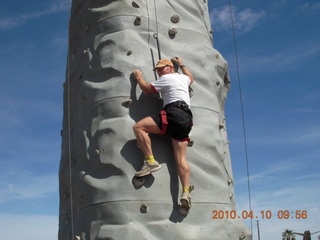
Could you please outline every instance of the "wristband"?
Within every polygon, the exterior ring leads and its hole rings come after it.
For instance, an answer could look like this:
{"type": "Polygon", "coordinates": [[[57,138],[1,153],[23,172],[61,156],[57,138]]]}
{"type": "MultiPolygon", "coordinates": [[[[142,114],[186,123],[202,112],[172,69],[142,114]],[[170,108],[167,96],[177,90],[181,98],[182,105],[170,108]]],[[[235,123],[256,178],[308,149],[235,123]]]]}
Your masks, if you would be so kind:
{"type": "Polygon", "coordinates": [[[184,65],[181,65],[180,68],[181,69],[187,66],[184,65]]]}

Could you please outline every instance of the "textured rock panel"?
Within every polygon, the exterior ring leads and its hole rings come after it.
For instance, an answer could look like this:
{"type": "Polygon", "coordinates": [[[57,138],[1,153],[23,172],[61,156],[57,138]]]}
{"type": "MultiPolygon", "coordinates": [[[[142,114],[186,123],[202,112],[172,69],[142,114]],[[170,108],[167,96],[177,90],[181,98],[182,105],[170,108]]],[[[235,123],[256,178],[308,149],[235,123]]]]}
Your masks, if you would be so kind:
{"type": "Polygon", "coordinates": [[[238,239],[242,232],[248,235],[246,239],[251,239],[247,229],[239,219],[230,219],[212,220],[212,210],[235,210],[233,180],[224,113],[224,105],[230,85],[227,63],[217,50],[212,47],[211,29],[206,1],[165,0],[157,1],[138,0],[134,1],[124,0],[73,0],[69,31],[69,46],[67,76],[64,93],[64,118],[62,136],[62,154],[60,166],[60,214],[59,239],[101,240],[106,239],[146,239],[150,240],[163,239],[238,239]],[[135,122],[160,110],[162,105],[161,97],[156,94],[147,96],[142,93],[131,76],[132,69],[141,69],[146,80],[150,82],[156,80],[152,69],[160,54],[162,58],[181,56],[197,81],[192,85],[194,92],[190,105],[194,115],[194,125],[191,135],[194,145],[188,148],[187,158],[191,168],[191,181],[195,186],[192,201],[192,209],[186,218],[179,213],[177,204],[181,191],[171,146],[168,136],[152,136],[155,157],[163,165],[161,170],[143,179],[140,187],[135,184],[134,174],[142,165],[143,155],[137,147],[132,128],[135,122]]]}

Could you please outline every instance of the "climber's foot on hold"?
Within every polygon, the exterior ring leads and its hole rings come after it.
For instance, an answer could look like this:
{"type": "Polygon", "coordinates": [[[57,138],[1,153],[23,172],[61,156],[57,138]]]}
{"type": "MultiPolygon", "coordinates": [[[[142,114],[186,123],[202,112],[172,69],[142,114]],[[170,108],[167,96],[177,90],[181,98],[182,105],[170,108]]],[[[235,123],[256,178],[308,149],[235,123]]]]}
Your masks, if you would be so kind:
{"type": "Polygon", "coordinates": [[[188,209],[191,207],[191,194],[188,192],[183,192],[183,193],[180,199],[180,203],[181,207],[188,209]]]}
{"type": "Polygon", "coordinates": [[[194,187],[192,184],[189,188],[189,192],[183,192],[181,197],[180,199],[179,210],[182,215],[187,215],[189,212],[190,207],[191,209],[191,192],[194,188],[194,187]]]}
{"type": "Polygon", "coordinates": [[[160,166],[159,162],[155,161],[154,163],[150,163],[146,161],[144,161],[144,164],[141,170],[135,173],[135,176],[138,177],[142,177],[148,175],[153,172],[157,171],[157,170],[161,169],[161,164],[160,166]]]}
{"type": "Polygon", "coordinates": [[[187,215],[189,212],[190,207],[191,209],[191,197],[190,193],[186,192],[184,192],[181,197],[180,200],[179,208],[179,212],[183,215],[187,215]]]}

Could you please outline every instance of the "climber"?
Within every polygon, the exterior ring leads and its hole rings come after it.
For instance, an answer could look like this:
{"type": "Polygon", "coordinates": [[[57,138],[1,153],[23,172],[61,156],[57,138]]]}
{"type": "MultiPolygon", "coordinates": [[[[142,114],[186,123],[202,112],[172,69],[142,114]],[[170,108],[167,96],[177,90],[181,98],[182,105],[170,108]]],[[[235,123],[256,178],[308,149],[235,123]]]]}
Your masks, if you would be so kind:
{"type": "Polygon", "coordinates": [[[138,145],[143,152],[145,157],[143,168],[134,175],[137,177],[142,177],[160,169],[161,165],[154,158],[151,146],[151,140],[148,133],[159,134],[169,134],[171,137],[171,141],[173,148],[174,155],[177,165],[178,174],[182,185],[183,191],[180,201],[182,206],[189,209],[191,205],[191,189],[189,181],[190,175],[190,167],[186,160],[186,152],[189,139],[189,133],[192,127],[192,114],[190,110],[190,100],[188,88],[194,81],[192,74],[184,64],[181,57],[176,57],[171,60],[166,59],[162,59],[158,61],[154,69],[157,73],[160,79],[149,84],[143,79],[142,72],[136,69],[132,73],[142,91],[146,94],[161,92],[163,100],[163,110],[159,113],[153,116],[149,116],[136,123],[133,128],[137,141],[138,145]],[[174,63],[181,69],[183,74],[176,73],[174,67],[174,63]]]}

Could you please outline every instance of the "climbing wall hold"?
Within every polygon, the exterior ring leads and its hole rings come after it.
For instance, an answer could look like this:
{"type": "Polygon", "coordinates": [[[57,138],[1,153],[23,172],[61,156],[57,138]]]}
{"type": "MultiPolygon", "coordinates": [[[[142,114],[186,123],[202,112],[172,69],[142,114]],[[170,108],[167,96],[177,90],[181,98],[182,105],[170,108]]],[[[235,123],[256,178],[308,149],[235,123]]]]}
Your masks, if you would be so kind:
{"type": "Polygon", "coordinates": [[[71,166],[74,166],[76,163],[77,162],[76,159],[73,158],[71,162],[71,166]]]}
{"type": "Polygon", "coordinates": [[[69,198],[69,193],[68,192],[64,192],[64,196],[66,200],[67,199],[69,198]]]}
{"type": "Polygon", "coordinates": [[[177,15],[173,15],[170,20],[171,20],[172,23],[178,23],[180,21],[180,17],[177,15]]]}
{"type": "Polygon", "coordinates": [[[64,223],[66,224],[66,225],[70,223],[71,219],[68,217],[67,217],[64,223]]]}
{"type": "Polygon", "coordinates": [[[136,17],[135,21],[134,22],[135,27],[136,26],[141,25],[141,18],[140,17],[136,17]]]}
{"type": "Polygon", "coordinates": [[[147,204],[143,203],[140,208],[140,212],[143,213],[147,213],[149,210],[149,206],[148,208],[147,204]]]}
{"type": "Polygon", "coordinates": [[[246,234],[243,232],[242,232],[239,237],[239,240],[244,240],[246,238],[246,234]]]}
{"type": "Polygon", "coordinates": [[[176,35],[177,33],[177,29],[173,27],[169,28],[169,34],[172,35],[176,35]]]}
{"type": "Polygon", "coordinates": [[[144,185],[145,181],[145,177],[134,177],[132,181],[135,187],[138,188],[144,185]]]}
{"type": "Polygon", "coordinates": [[[96,148],[95,152],[98,156],[99,155],[100,151],[97,149],[96,148]]]}
{"type": "Polygon", "coordinates": [[[133,102],[132,99],[128,99],[130,100],[127,100],[121,103],[123,107],[129,108],[128,107],[132,106],[133,102]]]}
{"type": "Polygon", "coordinates": [[[232,179],[229,178],[228,181],[228,185],[229,185],[233,182],[232,179]]]}
{"type": "Polygon", "coordinates": [[[132,55],[133,52],[132,51],[128,51],[127,53],[127,57],[128,56],[132,55]]]}
{"type": "Polygon", "coordinates": [[[192,87],[189,86],[189,94],[190,98],[194,95],[194,91],[192,87]]]}
{"type": "Polygon", "coordinates": [[[182,207],[181,206],[180,204],[179,206],[179,210],[180,214],[184,215],[184,216],[188,215],[189,211],[190,210],[182,207]]]}
{"type": "Polygon", "coordinates": [[[232,193],[230,193],[230,200],[233,198],[234,194],[232,193]]]}
{"type": "Polygon", "coordinates": [[[135,8],[140,8],[140,6],[134,1],[132,1],[132,6],[135,8]]]}
{"type": "Polygon", "coordinates": [[[187,146],[190,147],[192,147],[194,143],[194,141],[192,140],[190,140],[187,146]]]}

